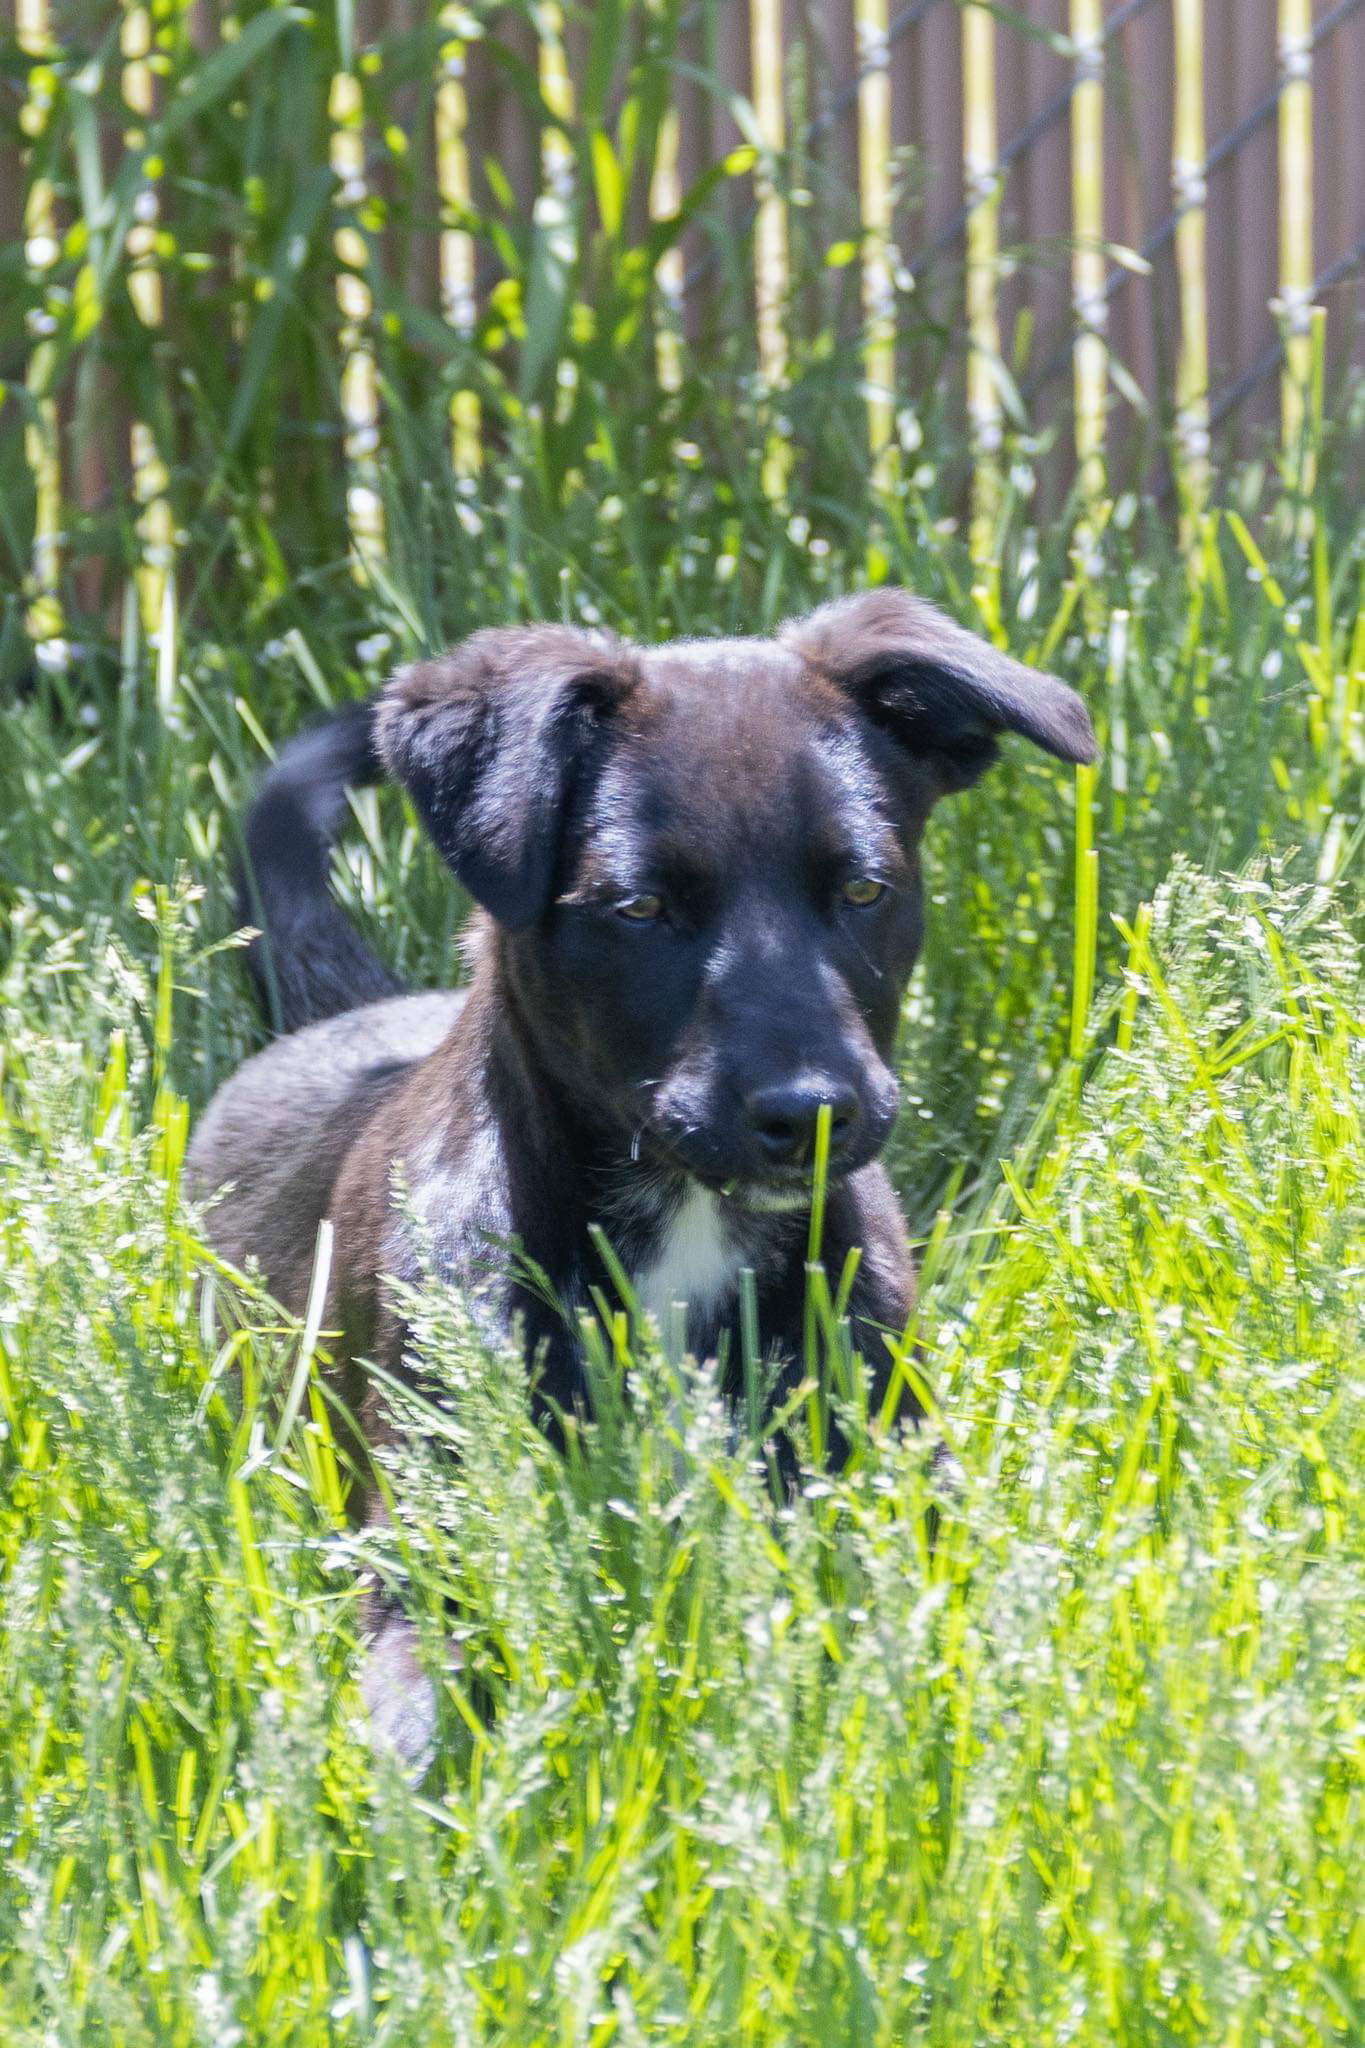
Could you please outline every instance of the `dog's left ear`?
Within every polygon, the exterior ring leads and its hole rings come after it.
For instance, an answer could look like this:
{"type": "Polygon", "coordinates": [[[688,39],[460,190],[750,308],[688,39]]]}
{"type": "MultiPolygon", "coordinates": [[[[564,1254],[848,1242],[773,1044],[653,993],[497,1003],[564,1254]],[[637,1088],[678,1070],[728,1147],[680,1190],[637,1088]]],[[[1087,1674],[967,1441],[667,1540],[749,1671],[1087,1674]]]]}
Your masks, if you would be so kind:
{"type": "Polygon", "coordinates": [[[632,650],[621,642],[566,626],[542,625],[482,630],[448,653],[398,672],[379,701],[376,716],[377,746],[390,772],[408,788],[438,850],[474,899],[510,930],[521,930],[540,918],[549,903],[572,789],[602,740],[612,711],[636,685],[639,670],[632,650]]]}
{"type": "Polygon", "coordinates": [[[784,629],[783,638],[814,668],[855,700],[861,710],[932,767],[945,791],[963,789],[975,781],[995,757],[997,737],[1005,731],[1020,733],[1064,762],[1095,762],[1098,750],[1091,721],[1081,698],[1054,676],[1025,667],[906,590],[883,587],[827,604],[784,629]]]}

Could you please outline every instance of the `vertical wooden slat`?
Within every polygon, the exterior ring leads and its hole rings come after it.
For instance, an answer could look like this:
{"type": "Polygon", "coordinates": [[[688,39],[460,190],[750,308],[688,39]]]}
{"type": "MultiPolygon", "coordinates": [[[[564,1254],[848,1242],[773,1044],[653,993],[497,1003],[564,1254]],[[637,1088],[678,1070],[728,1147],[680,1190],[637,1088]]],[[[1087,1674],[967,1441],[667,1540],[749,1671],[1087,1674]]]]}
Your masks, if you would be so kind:
{"type": "Polygon", "coordinates": [[[879,25],[886,54],[887,138],[883,166],[889,172],[889,156],[895,145],[895,103],[890,66],[893,60],[885,35],[886,7],[861,0],[795,0],[808,74],[809,113],[817,129],[809,144],[815,183],[816,239],[826,245],[860,232],[867,214],[861,158],[865,112],[870,111],[875,125],[876,85],[873,81],[871,109],[860,82],[850,96],[849,83],[859,80],[863,47],[874,47],[879,25]]]}
{"type": "MultiPolygon", "coordinates": [[[[471,167],[476,193],[497,211],[501,210],[483,175],[485,158],[492,161],[505,177],[526,216],[531,216],[543,183],[543,137],[539,126],[528,119],[523,94],[514,88],[496,63],[489,61],[479,65],[481,98],[470,105],[470,124],[480,144],[471,167]]],[[[535,71],[539,63],[539,46],[535,23],[521,9],[504,8],[494,16],[496,45],[520,67],[535,71]]],[[[501,262],[495,258],[489,272],[490,290],[501,275],[501,262]]],[[[472,69],[478,46],[470,58],[472,69]]]]}
{"type": "MultiPolygon", "coordinates": [[[[1030,279],[1014,258],[1023,223],[1023,180],[1002,169],[999,182],[998,228],[1000,248],[996,277],[997,314],[1000,328],[1002,362],[1013,369],[1012,346],[1019,337],[1019,321],[1030,295],[1030,279]]],[[[999,151],[1008,148],[1020,123],[1026,118],[1030,90],[1029,57],[1036,45],[1033,37],[1023,34],[1009,18],[999,20],[995,56],[999,151]]]]}
{"type": "MultiPolygon", "coordinates": [[[[788,232],[785,203],[776,185],[773,166],[785,149],[785,121],[781,0],[750,0],[749,15],[753,106],[760,140],[760,158],[755,170],[758,201],[754,247],[758,369],[770,405],[783,391],[787,382],[788,352],[784,320],[789,278],[788,232]]],[[[785,496],[790,463],[786,438],[774,427],[769,430],[763,468],[763,486],[767,496],[777,502],[785,496]]]]}
{"type": "MultiPolygon", "coordinates": [[[[51,672],[65,668],[70,658],[60,593],[62,538],[62,474],[56,402],[50,388],[56,365],[46,312],[40,310],[31,324],[35,339],[27,367],[26,384],[32,403],[32,415],[25,428],[25,456],[34,484],[35,518],[25,622],[38,664],[51,672]]],[[[16,31],[20,51],[32,60],[27,98],[20,114],[21,132],[35,146],[46,129],[58,80],[49,60],[58,55],[50,31],[47,0],[17,0],[16,31]]],[[[29,177],[24,209],[25,260],[31,278],[38,286],[61,254],[53,182],[40,170],[29,177]]]]}
{"type": "Polygon", "coordinates": [[[1308,408],[1312,363],[1313,218],[1312,0],[1279,0],[1278,18],[1281,89],[1279,108],[1279,300],[1287,340],[1281,398],[1283,444],[1287,475],[1296,488],[1306,491],[1312,487],[1312,456],[1307,444],[1308,408]]]}
{"type": "MultiPolygon", "coordinates": [[[[677,121],[678,177],[680,190],[687,191],[713,160],[712,125],[715,113],[711,94],[704,89],[700,79],[706,48],[706,9],[699,7],[684,13],[679,25],[677,51],[679,69],[675,76],[673,95],[677,121]]],[[[684,285],[680,314],[684,341],[690,345],[701,332],[706,287],[691,281],[691,273],[707,245],[700,225],[694,220],[685,231],[678,245],[684,285]]]]}
{"type": "MultiPolygon", "coordinates": [[[[133,493],[141,509],[138,522],[139,557],[134,578],[144,633],[152,643],[160,638],[170,596],[174,559],[174,521],[168,493],[169,472],[150,420],[135,417],[129,430],[133,493]]],[[[155,104],[152,13],[147,6],[132,3],[124,8],[120,31],[122,97],[128,117],[124,138],[130,153],[142,150],[155,104]]],[[[153,337],[164,321],[163,279],[156,251],[161,200],[154,180],[147,177],[135,203],[135,217],[126,239],[129,296],[142,327],[153,337]]]]}
{"type": "Polygon", "coordinates": [[[962,11],[964,181],[969,208],[966,225],[967,367],[967,406],[974,461],[970,541],[973,564],[980,573],[992,563],[999,498],[999,461],[1002,417],[999,378],[1000,338],[996,299],[998,268],[998,215],[1000,198],[995,67],[995,16],[985,5],[967,4],[962,11]]]}
{"type": "MultiPolygon", "coordinates": [[[[535,201],[534,220],[566,271],[576,257],[575,160],[570,128],[574,117],[574,92],[564,39],[564,13],[557,0],[545,0],[533,13],[538,39],[537,60],[541,95],[549,116],[541,130],[541,189],[535,201]]],[[[573,402],[569,383],[576,375],[576,365],[562,357],[556,371],[554,402],[557,409],[573,402]]]]}
{"type": "Polygon", "coordinates": [[[964,153],[962,128],[963,98],[961,88],[962,37],[955,7],[941,4],[932,7],[918,20],[907,46],[907,59],[913,66],[916,87],[917,137],[928,175],[925,186],[922,231],[926,239],[932,238],[954,217],[964,199],[962,176],[964,153]]]}
{"type": "MultiPolygon", "coordinates": [[[[676,242],[661,255],[654,272],[659,301],[656,323],[656,371],[661,389],[672,394],[682,388],[682,339],[684,323],[684,260],[681,245],[676,242]]],[[[661,121],[650,191],[650,215],[655,222],[675,217],[681,205],[680,150],[680,122],[677,107],[670,107],[661,121]]]]}
{"type": "MultiPolygon", "coordinates": [[[[931,431],[946,418],[959,421],[965,408],[965,350],[943,347],[940,336],[945,328],[959,333],[963,319],[960,243],[930,257],[927,251],[956,218],[963,203],[963,157],[962,30],[956,6],[937,0],[892,45],[893,121],[899,104],[905,109],[902,130],[911,159],[923,167],[923,175],[910,181],[907,194],[914,202],[901,210],[898,239],[900,253],[916,279],[924,317],[910,320],[899,336],[898,357],[905,386],[921,396],[921,410],[931,431]]],[[[930,452],[915,468],[935,466],[930,452]]],[[[905,9],[892,0],[892,20],[905,9]]]]}
{"type": "MultiPolygon", "coordinates": [[[[123,136],[129,151],[140,151],[146,142],[146,125],[154,113],[155,77],[149,60],[152,54],[152,15],[147,5],[126,4],[120,28],[120,49],[124,60],[121,77],[122,98],[129,117],[123,136]]],[[[163,318],[162,278],[156,255],[157,224],[160,217],[160,201],[155,182],[149,179],[137,198],[134,222],[127,235],[126,248],[129,261],[128,292],[143,327],[156,330],[163,318]]]]}
{"type": "MultiPolygon", "coordinates": [[[[714,163],[730,151],[754,140],[747,124],[742,130],[734,112],[737,100],[752,101],[752,25],[747,0],[701,0],[703,64],[712,87],[704,94],[705,124],[709,140],[708,163],[714,163]]],[[[708,327],[718,308],[722,288],[739,292],[747,281],[752,253],[748,239],[757,181],[727,180],[719,198],[718,225],[729,244],[704,295],[696,295],[703,325],[708,327]]]]}
{"type": "Polygon", "coordinates": [[[892,231],[891,153],[891,88],[889,65],[887,0],[853,0],[858,64],[857,127],[862,255],[862,292],[864,315],[864,372],[873,486],[879,493],[891,489],[896,477],[895,412],[896,366],[892,231]]]}
{"type": "MultiPolygon", "coordinates": [[[[372,172],[380,200],[388,215],[384,234],[385,268],[414,304],[434,311],[440,304],[440,247],[439,212],[434,223],[430,194],[439,192],[434,104],[430,121],[425,119],[427,90],[434,100],[444,73],[439,61],[426,82],[415,72],[396,76],[386,88],[383,146],[372,157],[372,172]]],[[[399,48],[419,37],[425,42],[433,23],[441,31],[441,9],[429,0],[384,0],[381,37],[392,38],[399,48]]]]}
{"type": "Polygon", "coordinates": [[[1103,142],[1104,122],[1102,0],[1070,0],[1070,32],[1073,43],[1076,81],[1071,110],[1072,168],[1073,303],[1080,330],[1074,353],[1075,442],[1082,498],[1093,505],[1105,488],[1105,417],[1107,389],[1105,263],[1102,247],[1104,188],[1103,142]]]}
{"type": "MultiPolygon", "coordinates": [[[[1206,273],[1207,278],[1210,379],[1215,390],[1235,360],[1236,283],[1233,238],[1219,231],[1234,198],[1234,164],[1225,161],[1208,173],[1206,273]]],[[[1217,57],[1205,67],[1205,101],[1208,137],[1213,141],[1229,131],[1237,117],[1238,102],[1233,43],[1234,30],[1228,16],[1228,0],[1204,0],[1206,49],[1217,57]]]]}
{"type": "MultiPolygon", "coordinates": [[[[1058,337],[1069,328],[1071,315],[1068,267],[1055,253],[1065,247],[1070,225],[1068,188],[1069,142],[1066,119],[1055,119],[1025,154],[1013,187],[1023,198],[1022,233],[1027,248],[1052,254],[1021,267],[1020,299],[1033,321],[1033,366],[1054,351],[1058,337]]],[[[1019,113],[1019,127],[1054,102],[1067,83],[1069,66],[1060,51],[1033,37],[1020,38],[1028,85],[1019,113]]],[[[1069,452],[1061,435],[1035,459],[1039,473],[1039,517],[1058,504],[1070,482],[1069,452]]],[[[1055,379],[1044,384],[1033,399],[1033,418],[1044,435],[1056,422],[1060,387],[1055,379]]],[[[1041,0],[1030,17],[1040,27],[1064,36],[1067,0],[1041,0]]]]}
{"type": "MultiPolygon", "coordinates": [[[[1344,18],[1317,48],[1314,127],[1320,173],[1315,186],[1315,239],[1319,272],[1359,243],[1365,231],[1365,124],[1360,117],[1360,79],[1365,73],[1365,13],[1344,18]]],[[[1333,363],[1350,349],[1349,359],[1358,366],[1365,364],[1365,333],[1360,322],[1365,306],[1361,270],[1329,301],[1329,351],[1333,363]]]]}
{"type": "Polygon", "coordinates": [[[1174,0],[1175,95],[1172,182],[1174,205],[1182,210],[1175,234],[1180,316],[1180,340],[1176,382],[1177,432],[1180,455],[1180,478],[1187,538],[1207,500],[1209,483],[1207,196],[1204,70],[1205,25],[1203,0],[1174,0]]]}
{"type": "Polygon", "coordinates": [[[331,128],[330,163],[339,181],[337,207],[341,217],[332,241],[339,267],[335,287],[341,325],[338,338],[342,356],[341,392],[347,465],[347,515],[353,574],[360,583],[368,583],[385,549],[385,526],[378,467],[380,413],[376,365],[368,330],[374,300],[367,280],[368,248],[356,221],[369,195],[365,172],[363,94],[353,68],[354,52],[342,50],[342,67],[333,77],[329,100],[331,128]]]}
{"type": "MultiPolygon", "coordinates": [[[[1277,138],[1274,121],[1262,125],[1233,155],[1230,179],[1230,205],[1223,219],[1234,250],[1232,277],[1235,306],[1232,357],[1225,369],[1230,378],[1253,362],[1276,337],[1271,305],[1279,285],[1275,203],[1277,138]]],[[[1235,83],[1234,119],[1240,117],[1274,91],[1277,81],[1275,22],[1278,0],[1224,0],[1235,83]]],[[[1279,395],[1275,380],[1268,380],[1240,411],[1239,428],[1271,427],[1279,412],[1279,395]]]]}
{"type": "MultiPolygon", "coordinates": [[[[440,50],[440,75],[435,99],[436,171],[442,218],[438,253],[442,313],[457,334],[471,347],[477,318],[475,243],[466,223],[472,202],[467,134],[466,45],[458,30],[466,17],[463,7],[447,7],[440,18],[447,37],[440,50]]],[[[481,425],[478,393],[463,385],[452,393],[450,404],[451,455],[456,476],[469,477],[476,473],[481,463],[481,425]]]]}
{"type": "MultiPolygon", "coordinates": [[[[247,346],[250,324],[250,287],[247,281],[247,251],[240,236],[225,229],[224,234],[226,268],[234,287],[229,323],[233,342],[240,348],[247,346]]],[[[201,57],[206,57],[212,49],[237,40],[243,23],[235,5],[229,4],[218,10],[213,9],[203,0],[192,0],[189,26],[194,46],[201,57]]],[[[261,473],[262,498],[274,508],[274,466],[261,473]]]]}
{"type": "MultiPolygon", "coordinates": [[[[1169,213],[1174,134],[1175,68],[1170,4],[1165,0],[1126,18],[1116,32],[1110,18],[1105,70],[1105,233],[1111,244],[1139,250],[1152,227],[1169,213]]],[[[1160,251],[1150,274],[1126,273],[1120,289],[1111,292],[1106,336],[1108,364],[1121,363],[1160,417],[1175,388],[1178,363],[1178,290],[1173,247],[1160,251]]],[[[1111,374],[1105,436],[1107,469],[1110,473],[1138,445],[1140,412],[1117,390],[1111,374]]],[[[1105,271],[1112,285],[1113,258],[1105,256],[1105,271]]]]}
{"type": "MultiPolygon", "coordinates": [[[[1365,228],[1365,125],[1356,118],[1357,76],[1365,59],[1365,18],[1349,17],[1315,47],[1313,90],[1314,242],[1319,271],[1358,239],[1365,228]]],[[[1334,292],[1328,299],[1328,360],[1335,360],[1343,339],[1342,324],[1348,294],[1334,292]]],[[[1320,29],[1322,13],[1321,0],[1316,10],[1320,29]]]]}
{"type": "Polygon", "coordinates": [[[565,49],[563,11],[556,0],[543,0],[536,17],[539,39],[538,59],[541,93],[552,118],[542,134],[542,169],[547,187],[555,196],[567,201],[572,185],[574,165],[573,148],[568,129],[573,120],[574,96],[565,49]]]}
{"type": "Polygon", "coordinates": [[[21,250],[24,239],[24,205],[26,182],[24,171],[24,151],[19,125],[17,121],[11,129],[8,125],[0,134],[0,242],[15,250],[21,250]]]}

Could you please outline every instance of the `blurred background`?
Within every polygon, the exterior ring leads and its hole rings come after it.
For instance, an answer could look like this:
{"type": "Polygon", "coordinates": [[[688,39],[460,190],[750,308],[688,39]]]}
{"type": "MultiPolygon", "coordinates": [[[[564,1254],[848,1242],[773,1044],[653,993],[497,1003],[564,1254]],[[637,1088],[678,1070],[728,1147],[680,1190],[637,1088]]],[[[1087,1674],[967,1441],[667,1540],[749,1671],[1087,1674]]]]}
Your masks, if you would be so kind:
{"type": "Polygon", "coordinates": [[[698,469],[740,521],[775,506],[864,531],[920,502],[963,528],[978,568],[1008,552],[1011,509],[1053,519],[1077,490],[1095,506],[1126,487],[1191,514],[1208,498],[1210,451],[1278,460],[1301,487],[1314,410],[1347,404],[1342,378],[1360,355],[1365,216],[1365,7],[1360,0],[1030,0],[1022,7],[943,0],[629,0],[491,7],[357,0],[323,6],[15,2],[0,50],[0,673],[64,668],[75,648],[159,633],[167,604],[217,597],[268,630],[299,576],[347,572],[372,587],[411,546],[417,492],[476,494],[491,465],[511,461],[531,526],[555,527],[576,498],[599,520],[631,501],[638,571],[659,555],[647,511],[677,514],[670,470],[698,469]]]}

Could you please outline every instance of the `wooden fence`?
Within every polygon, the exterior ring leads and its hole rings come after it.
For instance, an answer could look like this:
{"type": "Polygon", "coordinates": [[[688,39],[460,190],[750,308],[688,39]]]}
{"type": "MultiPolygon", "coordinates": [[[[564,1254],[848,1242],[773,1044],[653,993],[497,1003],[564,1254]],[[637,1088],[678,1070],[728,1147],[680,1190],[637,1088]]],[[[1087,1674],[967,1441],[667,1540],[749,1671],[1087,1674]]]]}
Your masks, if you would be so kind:
{"type": "MultiPolygon", "coordinates": [[[[780,395],[802,315],[792,284],[794,229],[808,242],[842,187],[854,231],[826,256],[861,270],[860,360],[872,476],[895,489],[910,406],[902,328],[918,293],[947,294],[963,329],[961,402],[975,453],[975,527],[985,548],[1009,407],[1063,422],[1083,489],[1099,499],[1126,431],[1145,403],[1172,430],[1172,481],[1190,508],[1207,493],[1210,435],[1227,421],[1280,422],[1284,462],[1300,476],[1316,366],[1359,352],[1358,286],[1365,253],[1365,0],[853,0],[710,0],[669,17],[668,88],[642,180],[620,203],[665,220],[712,162],[744,166],[718,198],[749,278],[761,385],[780,395]]],[[[495,12],[409,0],[360,0],[326,15],[329,199],[302,231],[329,253],[351,536],[358,564],[385,543],[375,466],[384,433],[365,207],[395,140],[376,131],[363,88],[367,47],[432,26],[430,91],[404,86],[413,146],[431,184],[430,232],[406,242],[404,288],[455,331],[472,337],[499,279],[499,249],[475,225],[493,180],[552,239],[595,162],[582,108],[607,106],[601,90],[603,0],[567,15],[556,0],[495,12]],[[538,101],[508,83],[510,58],[538,85],[538,101]]],[[[29,301],[22,364],[26,461],[34,483],[28,630],[53,664],[62,660],[61,545],[89,494],[118,489],[120,478],[94,472],[68,432],[57,356],[73,293],[47,314],[42,293],[69,253],[64,178],[74,193],[91,171],[74,121],[65,172],[42,147],[60,99],[83,91],[77,66],[111,43],[123,132],[102,141],[107,223],[120,240],[128,296],[149,333],[164,319],[158,235],[172,200],[158,185],[158,122],[177,102],[175,40],[201,62],[254,38],[269,61],[269,4],[63,7],[54,0],[14,0],[22,105],[0,149],[0,235],[22,246],[29,301]]],[[[171,588],[174,535],[166,450],[149,420],[127,418],[125,482],[139,502],[142,610],[154,632],[171,588]]],[[[675,386],[719,269],[716,235],[698,221],[655,265],[658,381],[675,386]]],[[[487,425],[471,388],[451,395],[451,462],[473,471],[487,425]]],[[[774,432],[764,479],[774,497],[786,488],[788,451],[774,432]]],[[[591,204],[611,207],[599,178],[591,204]]]]}

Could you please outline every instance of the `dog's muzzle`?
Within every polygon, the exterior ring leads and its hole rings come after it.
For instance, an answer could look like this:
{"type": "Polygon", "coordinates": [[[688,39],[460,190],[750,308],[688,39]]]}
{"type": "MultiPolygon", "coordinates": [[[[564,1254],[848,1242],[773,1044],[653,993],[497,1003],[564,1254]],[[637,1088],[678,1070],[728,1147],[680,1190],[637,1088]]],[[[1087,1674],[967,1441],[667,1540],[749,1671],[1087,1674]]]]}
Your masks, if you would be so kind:
{"type": "Polygon", "coordinates": [[[798,1208],[809,1200],[822,1117],[829,1116],[828,1176],[840,1180],[875,1158],[885,1142],[894,1119],[898,1091],[889,1073],[879,1088],[872,1076],[847,1079],[808,1069],[787,1079],[731,1092],[724,1114],[694,1109],[687,1102],[658,1101],[651,1123],[651,1131],[671,1162],[714,1191],[745,1207],[772,1212],[798,1208]]]}

